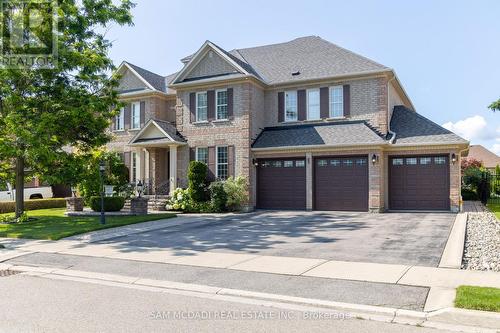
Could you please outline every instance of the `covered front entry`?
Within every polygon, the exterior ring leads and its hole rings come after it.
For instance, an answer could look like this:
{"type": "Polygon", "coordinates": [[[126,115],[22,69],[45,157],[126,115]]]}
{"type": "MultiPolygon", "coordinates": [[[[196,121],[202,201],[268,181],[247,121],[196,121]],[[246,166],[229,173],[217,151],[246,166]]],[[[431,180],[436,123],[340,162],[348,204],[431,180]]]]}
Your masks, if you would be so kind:
{"type": "Polygon", "coordinates": [[[368,173],[368,160],[367,156],[356,156],[340,157],[335,156],[331,157],[317,157],[314,161],[314,210],[356,211],[368,211],[368,190],[369,186],[368,173]]]}
{"type": "Polygon", "coordinates": [[[450,169],[448,156],[430,156],[403,156],[391,157],[389,160],[389,191],[390,209],[395,210],[450,210],[450,169]]]}
{"type": "Polygon", "coordinates": [[[302,210],[306,209],[306,171],[305,158],[285,158],[283,159],[273,159],[259,160],[257,170],[257,207],[263,209],[289,209],[302,210]]]}

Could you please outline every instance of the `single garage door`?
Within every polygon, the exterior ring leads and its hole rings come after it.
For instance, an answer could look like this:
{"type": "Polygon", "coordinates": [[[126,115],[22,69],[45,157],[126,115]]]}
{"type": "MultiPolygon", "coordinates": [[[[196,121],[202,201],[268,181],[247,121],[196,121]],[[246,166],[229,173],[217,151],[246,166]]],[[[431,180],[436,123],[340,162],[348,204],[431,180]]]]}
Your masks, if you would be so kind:
{"type": "Polygon", "coordinates": [[[450,192],[449,175],[449,165],[448,156],[402,156],[389,158],[390,169],[389,190],[390,204],[390,208],[394,210],[450,210],[450,205],[449,196],[450,192]]]}
{"type": "Polygon", "coordinates": [[[367,156],[352,156],[348,157],[320,157],[315,159],[314,177],[315,181],[314,200],[314,205],[316,210],[365,211],[368,211],[368,160],[367,156]]]}
{"type": "Polygon", "coordinates": [[[258,208],[267,209],[292,209],[301,210],[306,209],[306,174],[305,159],[273,159],[271,160],[259,160],[257,171],[257,204],[258,208]]]}

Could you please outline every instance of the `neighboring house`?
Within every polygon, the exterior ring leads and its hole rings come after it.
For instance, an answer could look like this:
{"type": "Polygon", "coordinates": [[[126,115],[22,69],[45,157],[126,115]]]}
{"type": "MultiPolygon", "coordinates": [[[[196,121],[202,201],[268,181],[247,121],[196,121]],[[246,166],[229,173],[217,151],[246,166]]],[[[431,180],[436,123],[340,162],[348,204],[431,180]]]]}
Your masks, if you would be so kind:
{"type": "Polygon", "coordinates": [[[367,211],[406,210],[458,210],[460,202],[460,156],[468,147],[468,142],[417,113],[393,70],[315,36],[310,36],[278,44],[227,51],[207,40],[196,53],[181,60],[185,66],[177,73],[164,77],[125,62],[117,69],[121,75],[120,98],[128,104],[112,125],[115,136],[110,148],[124,153],[125,163],[130,167],[132,180],[149,180],[158,188],[187,186],[187,170],[190,159],[208,163],[210,179],[242,175],[249,179],[249,208],[367,211]]]}
{"type": "Polygon", "coordinates": [[[475,159],[481,161],[483,166],[487,169],[491,171],[495,171],[496,166],[500,164],[500,157],[494,153],[490,151],[481,145],[470,145],[469,152],[467,158],[475,159]]]}

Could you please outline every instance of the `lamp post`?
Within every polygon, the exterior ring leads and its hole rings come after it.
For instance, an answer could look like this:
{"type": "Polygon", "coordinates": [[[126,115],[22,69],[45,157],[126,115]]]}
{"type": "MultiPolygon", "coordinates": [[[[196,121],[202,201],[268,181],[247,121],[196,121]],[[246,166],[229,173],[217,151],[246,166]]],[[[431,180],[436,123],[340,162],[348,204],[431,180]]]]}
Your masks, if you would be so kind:
{"type": "Polygon", "coordinates": [[[104,225],[106,222],[105,223],[104,203],[104,187],[103,180],[105,172],[105,163],[102,159],[99,164],[99,175],[100,179],[101,195],[101,205],[100,220],[100,224],[104,225]]]}
{"type": "Polygon", "coordinates": [[[141,196],[143,189],[143,184],[140,179],[136,186],[137,194],[138,192],[138,197],[141,198],[141,196]]]}

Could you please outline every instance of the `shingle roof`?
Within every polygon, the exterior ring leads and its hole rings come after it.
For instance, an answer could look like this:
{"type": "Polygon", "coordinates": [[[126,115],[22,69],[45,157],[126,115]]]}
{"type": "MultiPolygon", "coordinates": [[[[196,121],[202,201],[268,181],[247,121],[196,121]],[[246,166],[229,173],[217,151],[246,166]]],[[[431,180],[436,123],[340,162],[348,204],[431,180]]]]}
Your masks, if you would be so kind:
{"type": "Polygon", "coordinates": [[[390,124],[391,130],[396,133],[395,144],[450,144],[467,144],[468,141],[417,113],[403,106],[396,106],[394,109],[390,124]]]}
{"type": "Polygon", "coordinates": [[[500,157],[494,153],[490,151],[481,145],[471,145],[469,149],[469,153],[467,158],[473,158],[483,162],[484,167],[489,168],[494,168],[498,165],[500,165],[500,157]]]}
{"type": "Polygon", "coordinates": [[[346,122],[315,124],[290,126],[270,127],[264,129],[252,145],[253,148],[272,148],[319,145],[332,146],[354,145],[373,144],[384,144],[386,141],[373,130],[363,121],[344,121],[346,122]]]}
{"type": "Polygon", "coordinates": [[[186,141],[180,134],[177,130],[175,126],[170,123],[170,122],[157,119],[152,120],[159,126],[166,132],[167,132],[170,137],[176,141],[180,142],[184,142],[186,141]]]}
{"type": "Polygon", "coordinates": [[[140,76],[150,84],[157,90],[164,92],[166,91],[166,86],[165,77],[162,76],[154,73],[138,66],[132,64],[128,62],[125,63],[135,70],[140,76]]]}
{"type": "Polygon", "coordinates": [[[309,36],[295,39],[288,42],[257,47],[233,50],[229,52],[232,56],[251,67],[258,77],[262,78],[267,84],[273,84],[310,79],[315,79],[382,70],[389,70],[389,68],[325,40],[317,36],[309,36]],[[292,73],[297,71],[301,73],[292,77],[292,73]]]}

